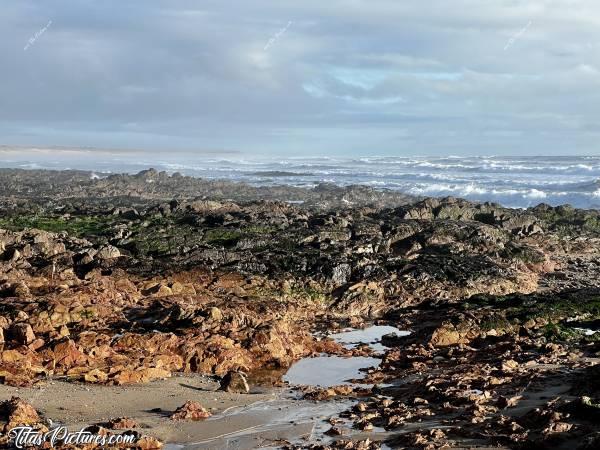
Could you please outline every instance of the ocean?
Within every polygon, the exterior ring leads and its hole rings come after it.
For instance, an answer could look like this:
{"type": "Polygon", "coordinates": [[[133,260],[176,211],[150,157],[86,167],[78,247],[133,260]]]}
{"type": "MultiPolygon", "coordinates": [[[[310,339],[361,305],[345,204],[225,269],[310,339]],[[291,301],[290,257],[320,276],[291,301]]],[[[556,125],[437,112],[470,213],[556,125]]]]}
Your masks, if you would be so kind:
{"type": "Polygon", "coordinates": [[[575,207],[600,209],[600,156],[563,156],[529,157],[525,156],[445,157],[358,157],[351,158],[317,157],[262,158],[189,156],[175,155],[168,157],[162,153],[155,157],[148,153],[127,154],[105,153],[100,156],[89,150],[83,157],[79,151],[69,154],[50,152],[29,154],[26,159],[13,152],[0,154],[0,166],[18,168],[79,169],[93,170],[97,176],[118,172],[134,173],[150,167],[161,170],[210,179],[222,179],[246,182],[256,186],[284,184],[309,188],[323,182],[346,186],[356,184],[396,190],[420,196],[454,196],[476,201],[489,201],[515,208],[524,208],[543,203],[553,205],[570,204],[575,207]]]}

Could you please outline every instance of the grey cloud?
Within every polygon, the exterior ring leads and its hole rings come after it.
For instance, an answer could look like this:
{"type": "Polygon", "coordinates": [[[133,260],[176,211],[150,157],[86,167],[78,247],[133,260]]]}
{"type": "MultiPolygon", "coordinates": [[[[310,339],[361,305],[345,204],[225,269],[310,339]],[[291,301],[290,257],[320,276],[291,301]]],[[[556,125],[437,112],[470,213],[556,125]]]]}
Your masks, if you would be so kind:
{"type": "Polygon", "coordinates": [[[194,149],[225,148],[250,153],[340,153],[370,151],[378,154],[453,153],[519,153],[523,151],[542,153],[597,152],[600,94],[600,4],[592,0],[559,2],[548,0],[480,2],[476,0],[401,2],[394,0],[347,0],[283,2],[277,0],[235,1],[109,1],[25,0],[4,5],[0,23],[0,57],[4,63],[0,75],[0,128],[6,144],[32,144],[194,149]],[[25,52],[22,47],[51,19],[52,24],[25,52]],[[291,21],[290,27],[265,49],[266,44],[291,21]]]}

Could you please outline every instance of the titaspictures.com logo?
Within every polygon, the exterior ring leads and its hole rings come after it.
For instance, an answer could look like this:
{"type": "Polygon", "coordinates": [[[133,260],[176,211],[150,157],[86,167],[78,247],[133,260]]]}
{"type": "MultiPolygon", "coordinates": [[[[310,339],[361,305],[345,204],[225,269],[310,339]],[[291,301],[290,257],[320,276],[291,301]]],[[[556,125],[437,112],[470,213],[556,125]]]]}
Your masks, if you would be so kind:
{"type": "Polygon", "coordinates": [[[136,440],[136,434],[114,434],[106,435],[96,434],[86,430],[85,428],[75,432],[70,432],[65,426],[60,426],[43,433],[29,426],[20,426],[11,429],[8,434],[9,438],[15,447],[19,449],[35,446],[40,447],[47,443],[54,447],[61,445],[80,445],[93,444],[101,446],[107,446],[123,444],[133,444],[136,440]]]}

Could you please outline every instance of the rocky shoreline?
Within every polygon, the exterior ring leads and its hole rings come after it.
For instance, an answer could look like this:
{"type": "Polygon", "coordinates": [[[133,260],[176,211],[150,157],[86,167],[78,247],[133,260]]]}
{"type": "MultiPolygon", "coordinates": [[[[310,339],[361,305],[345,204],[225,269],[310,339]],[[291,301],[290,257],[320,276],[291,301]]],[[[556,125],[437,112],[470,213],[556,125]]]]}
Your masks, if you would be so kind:
{"type": "MultiPolygon", "coordinates": [[[[600,302],[600,212],[542,205],[522,211],[452,199],[417,199],[393,192],[353,186],[344,188],[322,185],[309,189],[282,187],[258,188],[226,182],[201,180],[149,170],[135,175],[94,176],[91,172],[1,170],[0,175],[0,380],[6,385],[29,389],[59,380],[79,385],[126,386],[168,378],[174,374],[200,374],[220,379],[224,390],[246,393],[241,377],[248,373],[251,386],[282,383],[279,377],[295,360],[323,353],[348,356],[369,353],[365,348],[348,349],[331,340],[316,338],[314,332],[381,321],[412,332],[408,337],[385,336],[387,348],[379,367],[367,370],[365,380],[375,387],[306,388],[305,398],[325,403],[333,398],[359,398],[341,417],[331,417],[330,438],[303,443],[276,443],[287,448],[380,448],[382,441],[391,448],[503,447],[508,448],[596,448],[600,442],[598,375],[600,302]]],[[[20,415],[22,400],[8,400],[0,406],[1,444],[8,445],[7,431],[18,421],[41,425],[42,418],[20,415]]],[[[202,419],[202,405],[189,405],[177,417],[202,419]]],[[[138,449],[161,445],[153,436],[139,440],[138,449]]]]}

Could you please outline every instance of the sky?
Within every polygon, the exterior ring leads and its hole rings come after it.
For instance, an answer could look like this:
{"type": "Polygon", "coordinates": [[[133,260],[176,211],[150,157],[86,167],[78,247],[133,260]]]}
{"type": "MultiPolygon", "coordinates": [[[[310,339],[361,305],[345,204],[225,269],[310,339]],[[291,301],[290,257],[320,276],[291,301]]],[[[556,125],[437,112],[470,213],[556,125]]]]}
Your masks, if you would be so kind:
{"type": "Polygon", "coordinates": [[[51,146],[135,149],[153,154],[168,151],[191,153],[290,156],[313,155],[543,155],[600,154],[600,3],[596,0],[317,0],[160,1],[144,0],[3,0],[0,17],[0,144],[12,146],[51,146]]]}

